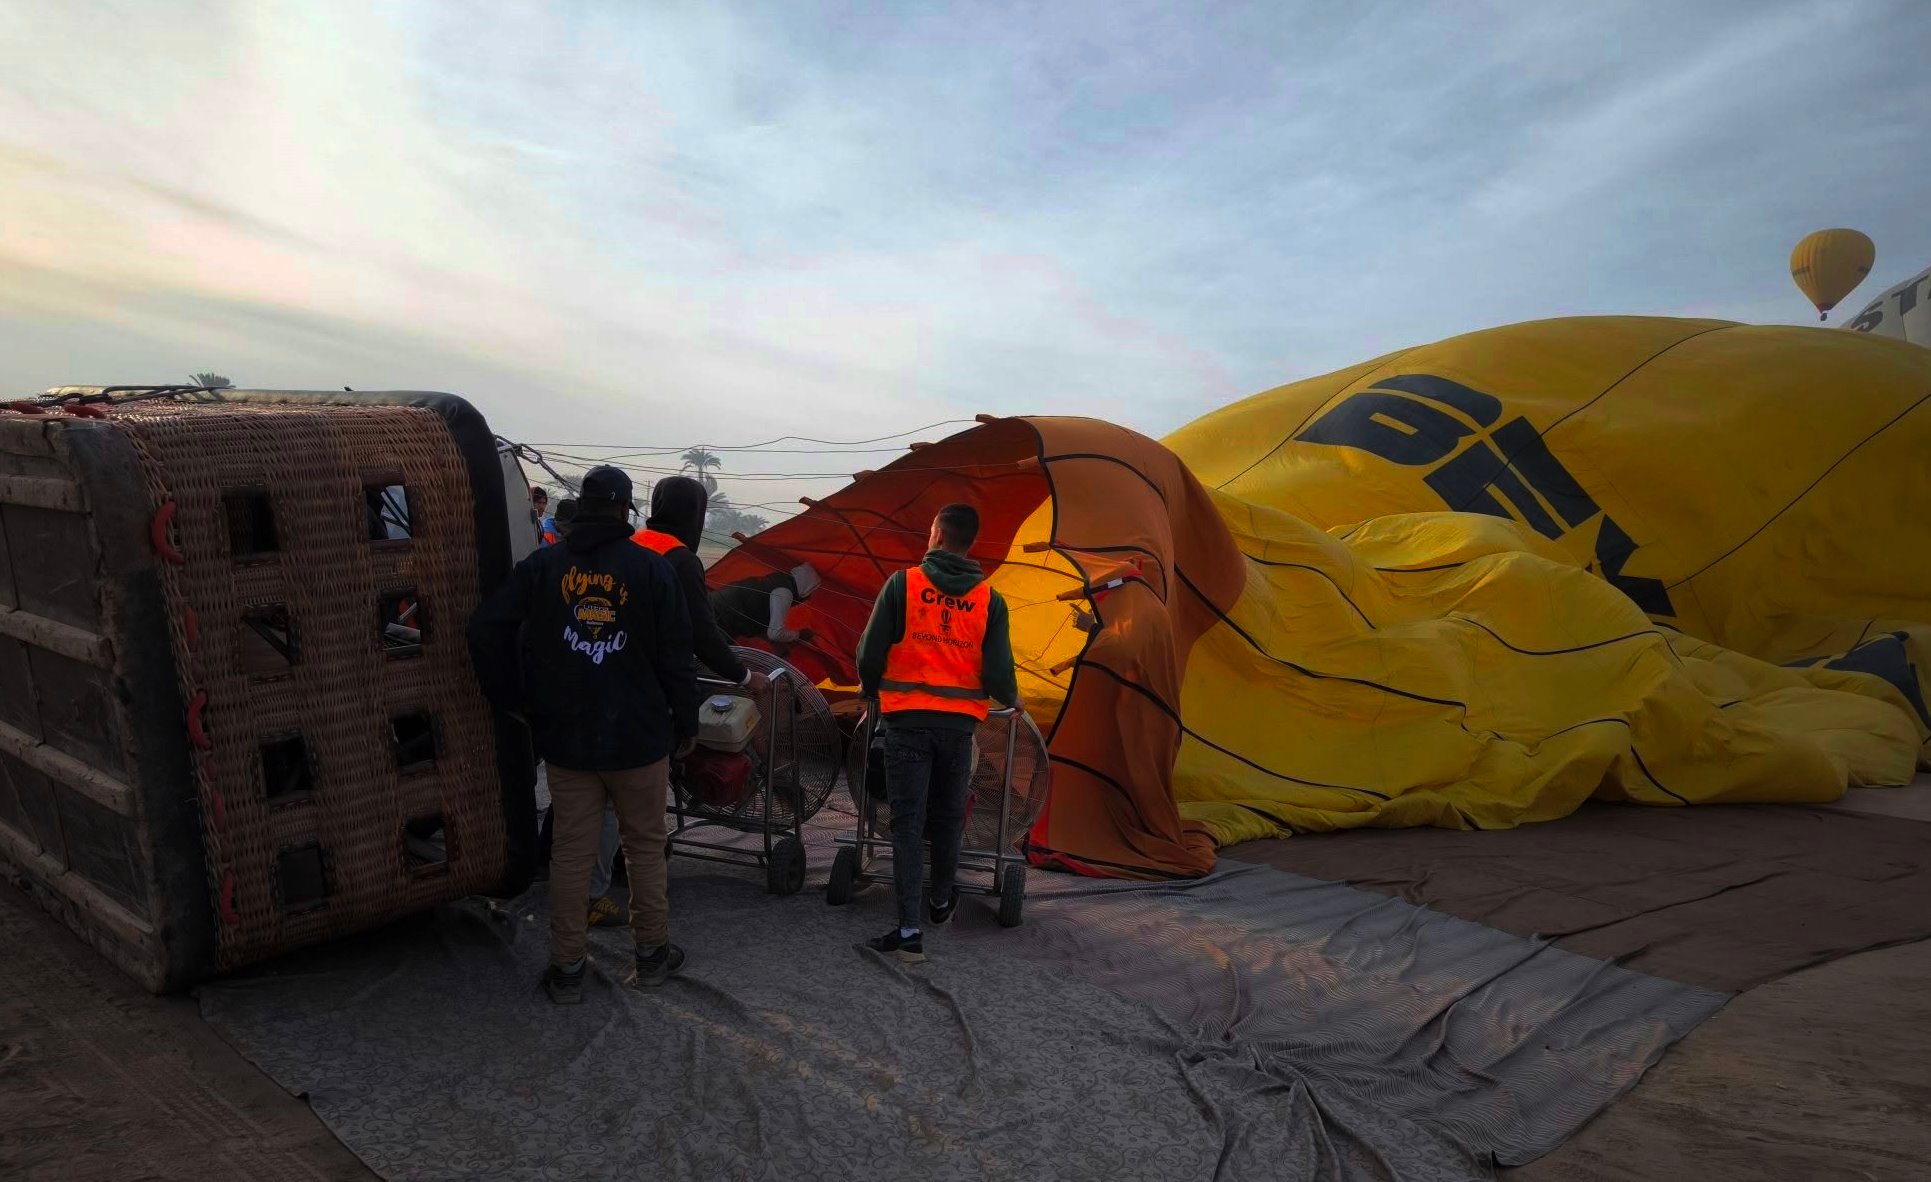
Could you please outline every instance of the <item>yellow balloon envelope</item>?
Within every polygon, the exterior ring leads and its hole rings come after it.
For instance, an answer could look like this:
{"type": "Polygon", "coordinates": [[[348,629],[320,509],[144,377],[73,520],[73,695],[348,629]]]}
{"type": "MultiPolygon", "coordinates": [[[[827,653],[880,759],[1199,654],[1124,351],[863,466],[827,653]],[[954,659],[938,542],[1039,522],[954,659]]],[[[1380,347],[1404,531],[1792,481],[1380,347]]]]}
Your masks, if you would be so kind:
{"type": "Polygon", "coordinates": [[[1870,238],[1857,230],[1839,228],[1816,231],[1802,239],[1793,250],[1790,262],[1793,281],[1819,310],[1821,319],[1867,277],[1875,262],[1875,246],[1870,238]]]}

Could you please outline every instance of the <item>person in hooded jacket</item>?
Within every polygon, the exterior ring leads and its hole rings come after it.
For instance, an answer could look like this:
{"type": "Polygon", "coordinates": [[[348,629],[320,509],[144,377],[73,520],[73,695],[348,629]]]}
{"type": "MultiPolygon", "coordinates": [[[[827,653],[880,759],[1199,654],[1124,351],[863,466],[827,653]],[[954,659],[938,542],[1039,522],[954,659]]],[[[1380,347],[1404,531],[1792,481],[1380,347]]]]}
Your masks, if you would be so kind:
{"type": "Polygon", "coordinates": [[[769,680],[747,669],[734,653],[731,639],[714,615],[707,586],[705,567],[698,554],[708,507],[708,490],[696,479],[676,475],[657,482],[651,492],[649,517],[631,540],[665,557],[676,573],[690,620],[697,659],[712,676],[761,692],[769,680]]]}
{"type": "MultiPolygon", "coordinates": [[[[717,625],[709,605],[704,564],[697,554],[708,505],[708,490],[694,478],[675,476],[659,481],[651,491],[649,518],[632,536],[633,542],[663,556],[676,574],[690,621],[695,653],[704,670],[717,679],[734,682],[760,696],[770,684],[766,675],[747,669],[734,653],[730,639],[717,625]]],[[[630,921],[625,907],[610,894],[621,836],[615,810],[607,812],[589,887],[588,920],[595,927],[618,927],[630,921]]]]}
{"type": "Polygon", "coordinates": [[[601,465],[584,474],[577,516],[561,543],[535,550],[477,610],[467,629],[472,658],[483,692],[496,707],[526,721],[548,773],[553,805],[551,961],[542,982],[553,1002],[570,1005],[582,1001],[588,917],[584,907],[561,902],[585,899],[607,802],[613,803],[620,821],[631,886],[631,925],[636,951],[631,984],[659,985],[682,967],[685,953],[669,941],[665,853],[669,758],[695,747],[700,697],[689,620],[675,574],[666,559],[630,543],[631,481],[620,469],[601,465]]]}
{"type": "Polygon", "coordinates": [[[918,567],[890,575],[878,598],[858,649],[858,672],[864,697],[877,703],[882,723],[898,917],[897,927],[869,943],[871,949],[908,963],[924,962],[920,907],[924,845],[930,837],[932,875],[924,916],[935,926],[948,922],[957,906],[956,877],[970,783],[975,731],[991,710],[989,701],[1016,708],[1019,699],[1006,604],[969,553],[979,531],[979,515],[970,505],[956,504],[942,508],[931,525],[928,552],[918,567]]]}

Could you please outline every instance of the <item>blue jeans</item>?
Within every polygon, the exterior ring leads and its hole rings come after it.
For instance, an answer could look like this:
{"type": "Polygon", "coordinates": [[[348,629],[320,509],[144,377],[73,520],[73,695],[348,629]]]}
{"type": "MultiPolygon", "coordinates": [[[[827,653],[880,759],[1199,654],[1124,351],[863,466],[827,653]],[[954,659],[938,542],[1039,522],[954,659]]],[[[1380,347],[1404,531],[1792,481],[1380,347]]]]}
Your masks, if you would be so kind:
{"type": "Polygon", "coordinates": [[[942,729],[896,727],[887,723],[885,734],[885,768],[892,823],[893,868],[900,928],[921,928],[921,897],[925,838],[930,834],[932,897],[940,900],[950,897],[956,876],[969,787],[974,736],[967,732],[942,729]]]}

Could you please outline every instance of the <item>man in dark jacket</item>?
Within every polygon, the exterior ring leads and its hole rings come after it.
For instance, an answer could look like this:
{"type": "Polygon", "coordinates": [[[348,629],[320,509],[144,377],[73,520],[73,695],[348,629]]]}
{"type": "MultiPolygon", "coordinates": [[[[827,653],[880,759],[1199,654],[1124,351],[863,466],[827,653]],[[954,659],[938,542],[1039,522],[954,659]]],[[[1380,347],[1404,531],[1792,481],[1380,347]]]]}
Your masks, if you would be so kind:
{"type": "Polygon", "coordinates": [[[526,719],[548,771],[553,813],[551,963],[542,980],[553,1001],[563,1004],[581,1002],[587,922],[585,900],[607,800],[617,811],[629,870],[635,961],[631,984],[659,985],[682,966],[685,954],[669,940],[664,857],[669,756],[686,751],[696,742],[699,697],[688,617],[672,569],[663,558],[630,543],[631,481],[617,468],[601,466],[586,472],[568,538],[532,553],[477,611],[468,630],[473,659],[483,689],[496,706],[526,719]]]}
{"type": "MultiPolygon", "coordinates": [[[[703,562],[697,555],[708,505],[708,492],[701,483],[688,477],[674,476],[657,482],[652,491],[650,516],[631,540],[665,558],[675,573],[690,621],[694,651],[703,670],[718,679],[732,681],[761,696],[770,683],[766,675],[746,669],[711,613],[703,562]]],[[[589,887],[588,914],[591,926],[605,927],[620,926],[629,921],[624,908],[610,894],[619,842],[619,824],[613,812],[606,815],[589,887]]]]}
{"type": "Polygon", "coordinates": [[[925,915],[935,926],[948,922],[958,902],[955,878],[963,832],[976,728],[989,714],[988,699],[1013,708],[1019,703],[1006,604],[968,554],[980,528],[977,511],[963,504],[941,509],[930,528],[929,551],[919,567],[893,574],[882,589],[859,647],[858,669],[864,697],[878,702],[884,728],[886,781],[892,821],[893,871],[897,893],[898,927],[870,943],[872,949],[910,963],[923,962],[920,905],[923,845],[929,831],[933,878],[925,915]]]}

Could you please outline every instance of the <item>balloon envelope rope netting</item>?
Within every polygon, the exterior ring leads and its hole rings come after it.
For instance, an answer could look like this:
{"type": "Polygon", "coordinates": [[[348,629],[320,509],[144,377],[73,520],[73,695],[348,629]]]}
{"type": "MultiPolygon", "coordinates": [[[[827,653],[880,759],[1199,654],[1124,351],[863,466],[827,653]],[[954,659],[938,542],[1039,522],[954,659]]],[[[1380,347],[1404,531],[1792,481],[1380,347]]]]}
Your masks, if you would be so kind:
{"type": "Polygon", "coordinates": [[[736,648],[743,665],[770,678],[764,692],[710,678],[699,679],[708,696],[700,708],[701,730],[698,750],[673,766],[667,854],[728,864],[763,867],[769,892],[786,896],[802,889],[808,868],[802,827],[823,805],[839,775],[838,734],[828,703],[813,685],[785,662],[762,650],[736,648]],[[747,845],[742,834],[755,834],[759,842],[747,845]]]}
{"type": "MultiPolygon", "coordinates": [[[[956,886],[960,892],[996,897],[999,924],[1014,928],[1022,922],[1026,887],[1026,859],[1017,847],[1037,818],[1050,787],[1050,765],[1043,736],[1023,709],[995,709],[974,736],[974,758],[956,886]]],[[[869,703],[851,744],[846,776],[857,815],[853,833],[835,838],[839,846],[831,871],[826,901],[835,907],[849,903],[864,885],[892,882],[890,826],[881,779],[872,757],[878,714],[877,702],[869,703]]]]}

